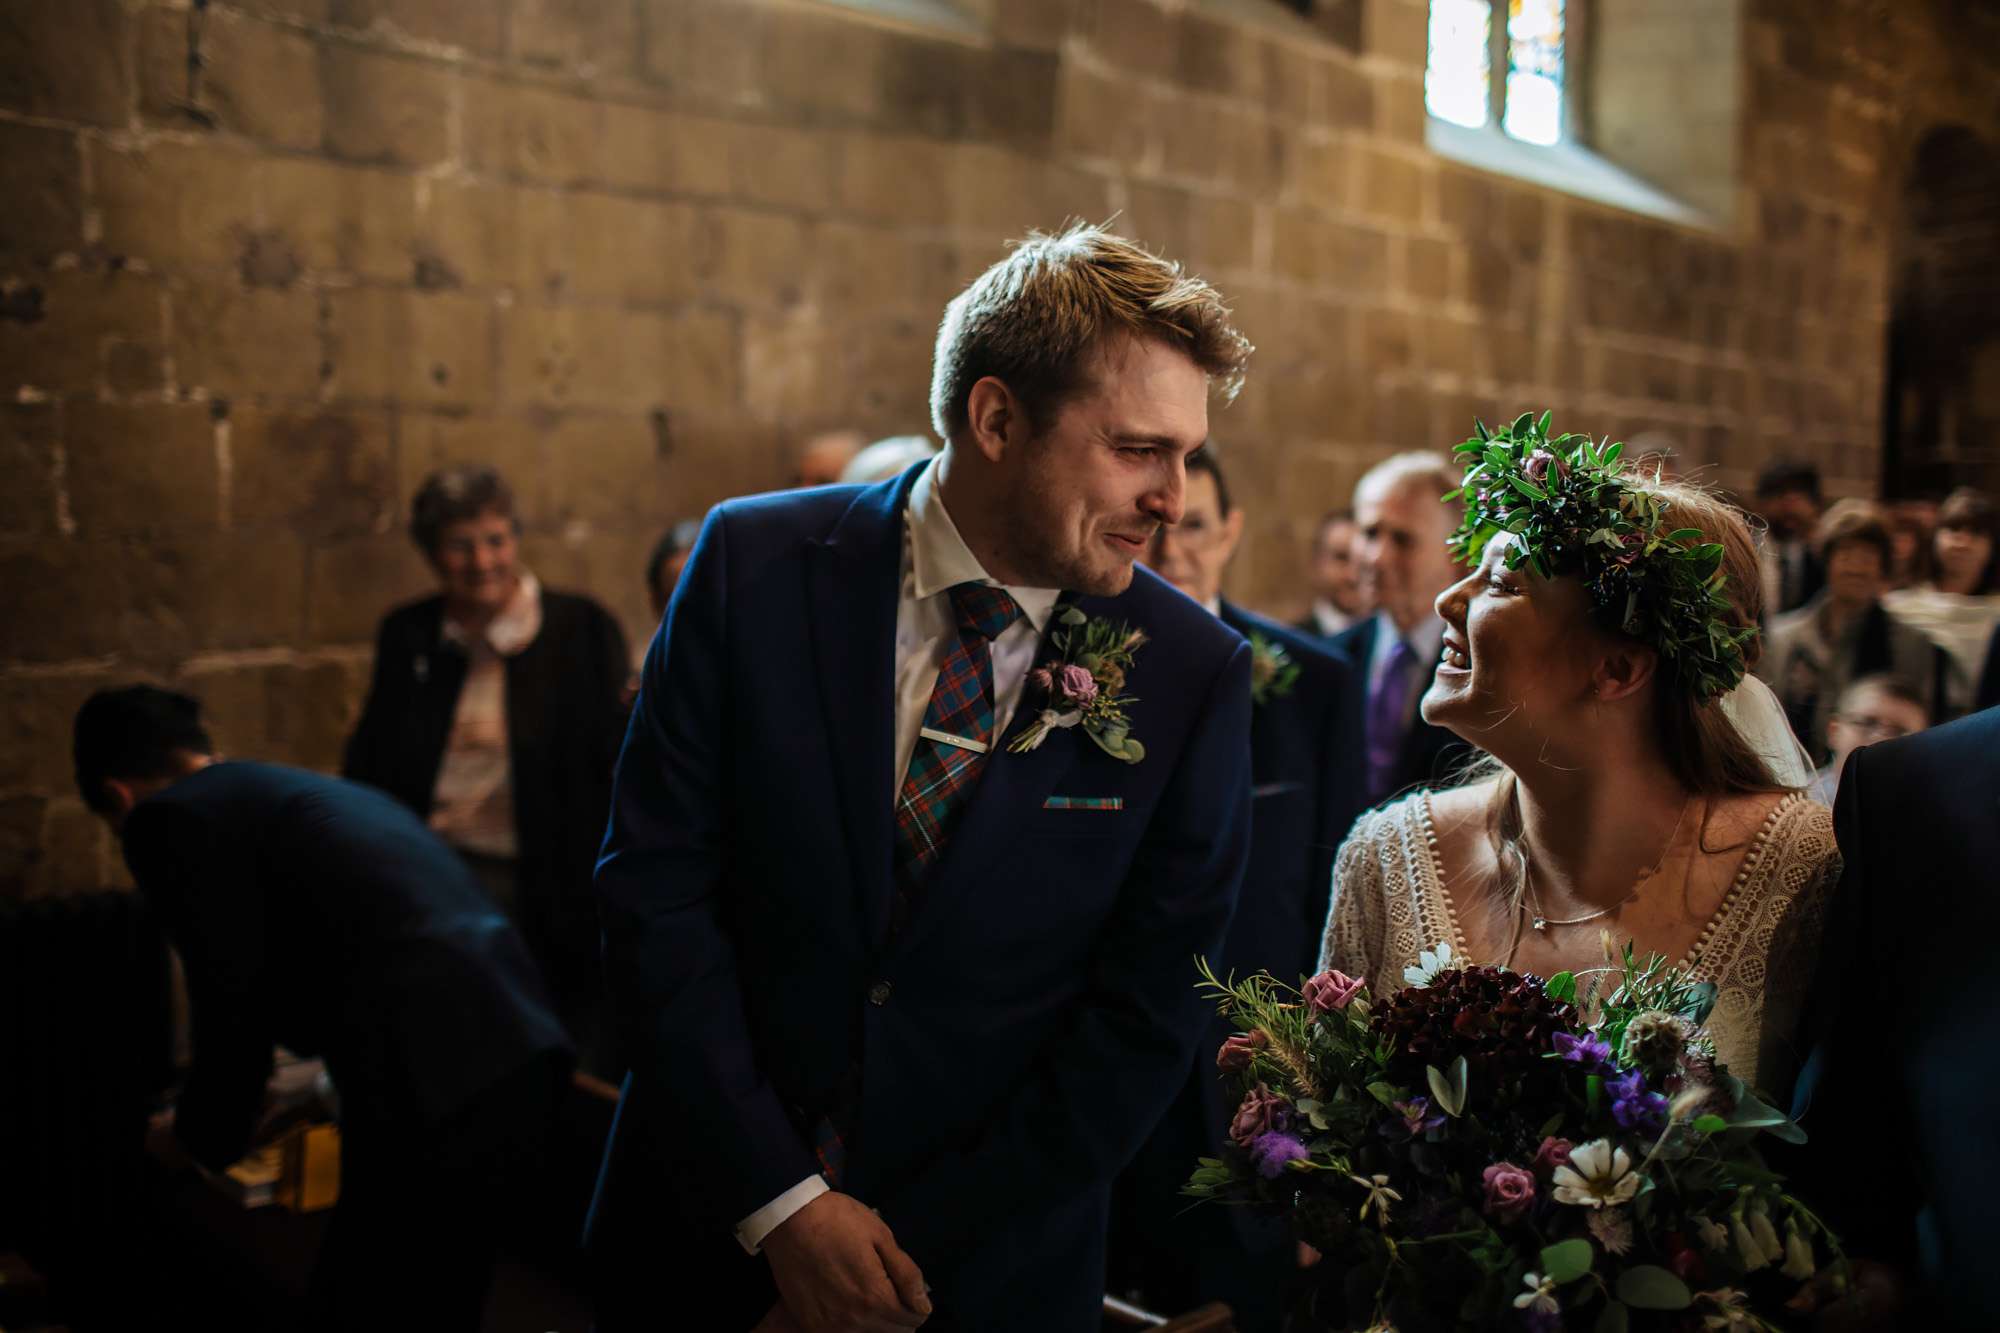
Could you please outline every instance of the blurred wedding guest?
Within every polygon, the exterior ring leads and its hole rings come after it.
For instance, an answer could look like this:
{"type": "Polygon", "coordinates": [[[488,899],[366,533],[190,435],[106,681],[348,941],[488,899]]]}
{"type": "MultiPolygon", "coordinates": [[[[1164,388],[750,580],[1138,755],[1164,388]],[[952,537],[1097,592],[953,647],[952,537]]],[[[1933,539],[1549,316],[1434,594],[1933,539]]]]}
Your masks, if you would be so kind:
{"type": "MultiPolygon", "coordinates": [[[[2000,791],[2000,710],[1988,710],[1917,735],[1865,747],[1853,753],[1841,777],[1833,824],[1845,870],[1833,899],[1804,1031],[1811,1050],[1792,1109],[1808,1138],[1791,1173],[1799,1196],[1816,1201],[1849,1255],[1881,1266],[1861,1277],[1862,1295],[1844,1329],[1990,1331],[1995,1326],[1991,1260],[2000,1240],[2000,1117],[2000,1065],[1990,1055],[2000,1023],[2000,997],[1979,957],[2000,931],[2000,896],[1992,892],[2000,842],[1994,795],[2000,791]],[[1859,1176],[1856,1168],[1885,1144],[1899,1145],[1896,1167],[1859,1176]]],[[[1829,1308],[1817,1327],[1833,1329],[1836,1312],[1829,1308]]]]}
{"type": "MultiPolygon", "coordinates": [[[[1242,609],[1222,598],[1222,577],[1242,537],[1246,512],[1234,503],[1213,443],[1187,459],[1183,519],[1156,532],[1145,563],[1249,641],[1252,655],[1251,765],[1252,779],[1251,850],[1242,891],[1216,966],[1218,974],[1268,971],[1292,982],[1311,971],[1328,906],[1333,851],[1347,829],[1335,823],[1350,803],[1336,789],[1355,776],[1346,763],[1351,751],[1338,732],[1345,670],[1319,639],[1242,609]]],[[[1150,1309],[1187,1310],[1218,1298],[1230,1306],[1243,1333],[1278,1329],[1295,1249],[1287,1228],[1242,1209],[1188,1208],[1178,1193],[1197,1157],[1216,1154],[1224,1143],[1237,1099],[1215,1069],[1215,1056],[1231,1029],[1219,1018],[1211,1018],[1189,1076],[1150,1139],[1121,1179],[1115,1197],[1112,1258],[1114,1284],[1135,1286],[1150,1309]]]]}
{"type": "Polygon", "coordinates": [[[1758,553],[1765,611],[1768,618],[1801,606],[1820,589],[1824,574],[1813,551],[1811,539],[1821,510],[1821,484],[1818,469],[1810,463],[1782,461],[1769,464],[1758,477],[1753,510],[1764,522],[1765,534],[1758,553]]]}
{"type": "Polygon", "coordinates": [[[470,464],[441,471],[426,480],[413,501],[410,533],[437,573],[442,592],[391,611],[381,624],[369,695],[345,753],[344,775],[382,788],[409,806],[460,855],[522,931],[592,1074],[617,1074],[599,1036],[602,996],[598,924],[589,882],[608,816],[611,773],[623,732],[624,690],[631,668],[624,637],[614,617],[587,597],[544,588],[520,560],[513,493],[494,469],[470,464]]]}
{"type": "Polygon", "coordinates": [[[1384,460],[1363,476],[1355,491],[1356,557],[1363,596],[1375,605],[1374,613],[1334,638],[1330,647],[1348,669],[1341,704],[1344,734],[1355,739],[1356,752],[1344,761],[1359,768],[1356,780],[1341,784],[1348,804],[1337,824],[1341,834],[1363,810],[1415,785],[1439,785],[1470,751],[1450,733],[1421,719],[1417,704],[1437,671],[1445,627],[1434,606],[1439,595],[1462,576],[1445,544],[1460,519],[1459,505],[1439,499],[1460,486],[1460,476],[1441,452],[1408,452],[1384,460]]]}
{"type": "Polygon", "coordinates": [[[1838,704],[1827,726],[1831,761],[1817,772],[1808,794],[1829,807],[1835,802],[1840,775],[1851,753],[1862,746],[1914,734],[1929,726],[1929,713],[1919,690],[1904,680],[1885,672],[1854,679],[1840,694],[1838,704]]]}
{"type": "Polygon", "coordinates": [[[797,456],[794,483],[796,487],[811,487],[838,483],[843,470],[865,444],[866,438],[859,430],[844,429],[820,433],[808,439],[801,447],[797,456]]]}
{"type": "Polygon", "coordinates": [[[842,484],[872,484],[898,476],[908,468],[935,455],[938,447],[927,437],[922,435],[906,435],[883,438],[865,447],[845,466],[838,479],[842,484]]]}
{"type": "MultiPolygon", "coordinates": [[[[1891,553],[1890,540],[1879,509],[1866,501],[1842,500],[1829,510],[1818,528],[1816,558],[1824,572],[1825,586],[1802,606],[1770,620],[1764,650],[1755,671],[1778,695],[1796,735],[1819,764],[1828,756],[1828,725],[1850,681],[1886,671],[1928,689],[1935,676],[1936,651],[1923,635],[1891,617],[1882,605],[1891,553]]],[[[1927,717],[1933,709],[1927,696],[1921,705],[1927,717]]]]}
{"type": "Polygon", "coordinates": [[[1358,530],[1352,511],[1342,509],[1324,514],[1317,528],[1309,573],[1313,597],[1307,616],[1294,627],[1327,640],[1351,627],[1372,609],[1363,592],[1355,554],[1358,530]]]}
{"type": "Polygon", "coordinates": [[[1985,667],[1988,645],[2000,623],[2000,556],[1996,556],[1996,515],[1993,500],[1981,491],[1962,486],[1939,506],[1926,579],[1919,586],[1886,594],[1883,601],[1892,616],[1923,634],[1944,653],[1936,714],[1940,719],[1958,716],[1972,708],[1985,667]]]}
{"type": "Polygon", "coordinates": [[[1926,569],[1927,553],[1931,545],[1936,508],[1935,503],[1905,500],[1886,505],[1891,551],[1888,585],[1891,590],[1913,586],[1922,580],[1926,569]]]}
{"type": "Polygon", "coordinates": [[[648,560],[646,571],[646,584],[650,601],[656,620],[663,617],[700,531],[700,520],[689,519],[675,522],[656,544],[648,560]]]}
{"type": "Polygon", "coordinates": [[[479,1329],[505,1204],[522,1181],[514,1171],[541,1159],[572,1053],[522,941],[465,866],[402,805],[365,786],[279,765],[222,761],[191,697],[142,685],[96,693],[74,719],[74,772],[84,800],[118,832],[135,883],[161,921],[183,962],[192,1012],[191,1069],[170,1122],[157,1122],[148,1146],[164,1163],[222,1170],[246,1154],[260,1120],[275,1045],[322,1056],[338,1091],[342,1131],[339,1200],[316,1262],[304,1325],[318,1329],[479,1329]]]}

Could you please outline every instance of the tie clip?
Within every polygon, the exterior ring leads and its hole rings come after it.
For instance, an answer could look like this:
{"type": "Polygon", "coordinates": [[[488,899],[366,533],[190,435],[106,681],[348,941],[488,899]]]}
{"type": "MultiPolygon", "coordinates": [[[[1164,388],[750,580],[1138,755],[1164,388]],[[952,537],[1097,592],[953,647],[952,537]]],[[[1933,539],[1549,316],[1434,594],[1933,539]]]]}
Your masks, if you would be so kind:
{"type": "Polygon", "coordinates": [[[970,738],[957,736],[927,727],[921,727],[920,732],[921,737],[930,739],[941,744],[964,749],[979,754],[986,754],[991,747],[986,743],[970,738]]]}

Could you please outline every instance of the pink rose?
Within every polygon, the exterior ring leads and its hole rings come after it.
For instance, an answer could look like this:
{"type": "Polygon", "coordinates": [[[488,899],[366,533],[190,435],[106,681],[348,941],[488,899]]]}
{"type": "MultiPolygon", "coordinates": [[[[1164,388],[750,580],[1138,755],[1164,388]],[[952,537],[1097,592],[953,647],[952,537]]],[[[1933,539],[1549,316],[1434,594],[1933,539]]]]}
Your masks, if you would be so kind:
{"type": "Polygon", "coordinates": [[[1243,1098],[1229,1128],[1229,1136],[1239,1147],[1244,1147],[1261,1134],[1286,1131],[1289,1127],[1292,1109],[1286,1099],[1270,1090],[1266,1084],[1259,1082],[1243,1098]]]}
{"type": "Polygon", "coordinates": [[[1239,1072],[1249,1067],[1254,1053],[1267,1045],[1267,1035],[1260,1029],[1254,1029],[1247,1033],[1232,1035],[1226,1039],[1217,1052],[1216,1062],[1219,1069],[1228,1072],[1239,1072]]]}
{"type": "Polygon", "coordinates": [[[1302,988],[1302,996],[1309,1007],[1316,1013],[1325,1013],[1345,1008],[1366,983],[1364,979],[1351,977],[1337,970],[1327,970],[1305,981],[1302,988]]]}
{"type": "Polygon", "coordinates": [[[1546,1137],[1539,1146],[1531,1164],[1536,1175],[1544,1179],[1552,1177],[1556,1167],[1569,1165],[1572,1145],[1569,1140],[1553,1137],[1546,1137]]]}
{"type": "Polygon", "coordinates": [[[1064,696],[1079,707],[1087,707],[1097,698],[1098,684],[1091,672],[1082,666],[1070,664],[1062,667],[1060,675],[1060,687],[1064,696]]]}
{"type": "Polygon", "coordinates": [[[1502,1221],[1510,1223],[1516,1221],[1536,1199],[1537,1190],[1534,1177],[1527,1171],[1510,1163],[1501,1162],[1486,1167],[1483,1172],[1485,1198],[1484,1211],[1502,1221]]]}

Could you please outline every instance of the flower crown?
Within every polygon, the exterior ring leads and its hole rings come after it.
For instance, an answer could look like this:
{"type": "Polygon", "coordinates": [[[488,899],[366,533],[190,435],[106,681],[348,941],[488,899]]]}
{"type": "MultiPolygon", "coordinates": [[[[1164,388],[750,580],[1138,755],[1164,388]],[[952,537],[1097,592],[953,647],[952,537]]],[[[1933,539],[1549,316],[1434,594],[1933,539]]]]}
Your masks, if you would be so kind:
{"type": "Polygon", "coordinates": [[[1455,448],[1467,464],[1461,489],[1443,498],[1463,500],[1464,521],[1448,542],[1454,557],[1476,566],[1491,539],[1506,532],[1519,538],[1504,557],[1510,570],[1528,562],[1541,577],[1577,574],[1589,592],[1598,624],[1648,643],[1703,703],[1734,689],[1746,673],[1744,646],[1758,633],[1753,625],[1732,629],[1723,546],[1695,528],[1669,529],[1663,498],[1628,485],[1618,464],[1624,445],[1579,434],[1549,436],[1550,413],[1524,414],[1499,432],[1476,420],[1476,434],[1455,448]]]}

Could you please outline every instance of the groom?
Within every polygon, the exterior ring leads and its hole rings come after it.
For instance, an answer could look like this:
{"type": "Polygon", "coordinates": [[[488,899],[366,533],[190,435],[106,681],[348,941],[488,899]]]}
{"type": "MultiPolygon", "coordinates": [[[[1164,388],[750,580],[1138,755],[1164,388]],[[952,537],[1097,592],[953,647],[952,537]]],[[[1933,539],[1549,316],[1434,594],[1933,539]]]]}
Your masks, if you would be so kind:
{"type": "Polygon", "coordinates": [[[930,403],[944,453],[888,482],[730,501],[711,513],[645,665],[597,877],[610,979],[633,1066],[592,1216],[602,1329],[664,1328],[698,1310],[702,1328],[1096,1330],[1108,1188],[1184,1077],[1204,1007],[1193,988],[1193,957],[1214,951],[1230,916],[1247,851],[1249,650],[1233,632],[1134,563],[1157,528],[1181,519],[1186,457],[1205,442],[1210,391],[1234,392],[1249,350],[1213,289],[1115,235],[1082,226],[1027,240],[951,302],[938,335],[930,403]],[[1051,627],[1070,633],[1143,631],[1121,686],[1103,662],[1089,690],[1120,698],[1130,734],[1059,725],[1031,750],[1010,748],[1036,720],[1073,718],[1051,627]]]}

